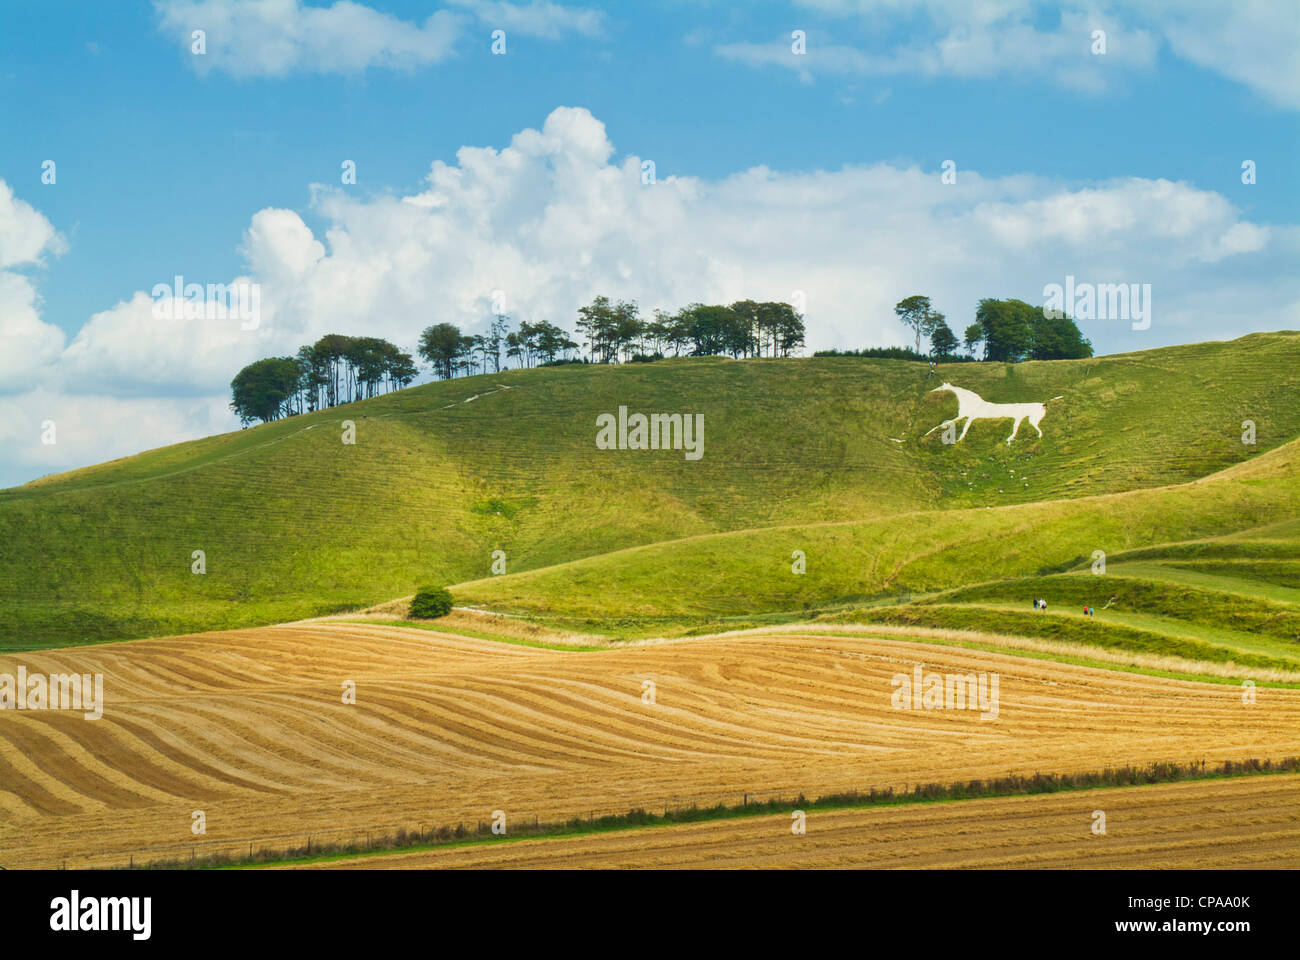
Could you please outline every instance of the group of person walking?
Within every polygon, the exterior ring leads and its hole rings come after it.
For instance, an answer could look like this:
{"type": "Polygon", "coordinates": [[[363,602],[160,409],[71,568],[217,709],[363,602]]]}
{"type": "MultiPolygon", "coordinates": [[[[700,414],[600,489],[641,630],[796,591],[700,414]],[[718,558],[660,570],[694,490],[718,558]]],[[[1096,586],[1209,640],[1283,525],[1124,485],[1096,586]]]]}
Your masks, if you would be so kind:
{"type": "MultiPolygon", "coordinates": [[[[1032,601],[1034,610],[1043,611],[1047,610],[1047,603],[1045,599],[1038,598],[1032,601]]],[[[1090,605],[1083,606],[1083,615],[1087,617],[1094,617],[1094,608],[1090,605]]]]}

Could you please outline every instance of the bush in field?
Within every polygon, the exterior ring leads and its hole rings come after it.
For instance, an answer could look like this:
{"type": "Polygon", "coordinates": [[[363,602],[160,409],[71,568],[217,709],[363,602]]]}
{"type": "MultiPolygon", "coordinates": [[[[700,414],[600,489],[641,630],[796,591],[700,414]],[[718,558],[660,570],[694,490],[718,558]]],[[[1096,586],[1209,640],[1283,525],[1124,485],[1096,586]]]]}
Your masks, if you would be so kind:
{"type": "Polygon", "coordinates": [[[445,587],[422,587],[416,593],[411,603],[408,616],[412,618],[425,619],[433,619],[445,616],[451,612],[453,602],[451,594],[445,587]]]}

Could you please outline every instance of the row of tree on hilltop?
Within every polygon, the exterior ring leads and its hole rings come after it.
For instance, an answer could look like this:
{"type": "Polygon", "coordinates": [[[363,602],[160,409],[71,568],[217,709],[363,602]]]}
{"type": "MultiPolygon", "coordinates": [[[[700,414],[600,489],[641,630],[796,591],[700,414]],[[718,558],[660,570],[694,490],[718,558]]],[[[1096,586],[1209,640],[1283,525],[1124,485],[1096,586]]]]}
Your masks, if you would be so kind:
{"type": "MultiPolygon", "coordinates": [[[[608,363],[661,359],[670,351],[675,356],[790,357],[805,345],[804,318],[788,303],[745,300],[726,305],[691,304],[671,314],[656,309],[650,319],[641,317],[637,303],[599,296],[578,311],[576,336],[550,322],[522,322],[512,330],[509,316],[494,316],[485,334],[465,336],[455,324],[439,323],[423,329],[416,352],[437,378],[569,362],[608,363]]],[[[300,349],[295,356],[262,359],[243,368],[232,381],[232,408],[245,425],[328,408],[402,388],[413,382],[419,373],[414,357],[385,339],[330,334],[300,349]]],[[[964,335],[966,358],[1011,362],[1092,356],[1092,347],[1069,317],[1050,318],[1024,301],[983,299],[964,335]]],[[[921,358],[921,339],[929,340],[931,359],[956,359],[961,346],[942,314],[934,310],[928,297],[917,295],[902,299],[894,309],[901,322],[915,333],[914,357],[921,358]]],[[[853,352],[858,354],[907,356],[907,347],[853,352]]]]}
{"type": "Polygon", "coordinates": [[[959,341],[947,323],[944,315],[934,310],[929,297],[914,295],[897,302],[895,312],[901,322],[915,333],[915,352],[919,357],[922,336],[929,340],[932,358],[939,361],[954,358],[963,342],[968,358],[1004,362],[1084,358],[1093,356],[1092,344],[1083,335],[1073,320],[1063,314],[1051,317],[1042,309],[1017,299],[1000,300],[988,298],[979,300],[974,322],[965,328],[963,341],[959,341]]]}
{"type": "Polygon", "coordinates": [[[385,339],[328,334],[313,344],[301,347],[295,356],[267,358],[245,366],[231,382],[232,394],[231,408],[245,425],[255,420],[265,422],[371,397],[407,386],[418,376],[418,369],[411,355],[385,339]]]}
{"type": "MultiPolygon", "coordinates": [[[[727,355],[735,357],[788,356],[803,349],[805,338],[804,320],[788,303],[741,301],[728,305],[691,304],[671,314],[657,309],[651,319],[642,318],[637,303],[599,296],[578,312],[576,341],[568,331],[548,322],[522,322],[512,330],[509,316],[493,316],[486,333],[468,336],[452,323],[438,323],[422,330],[417,351],[437,379],[563,362],[609,363],[660,359],[667,355],[727,355]]],[[[299,350],[294,357],[267,358],[248,365],[232,380],[232,409],[245,425],[332,407],[407,386],[419,374],[413,357],[384,339],[331,334],[299,350]]]]}
{"type": "Polygon", "coordinates": [[[424,329],[418,351],[439,378],[483,372],[498,372],[512,362],[521,367],[566,361],[606,363],[656,359],[671,355],[754,357],[769,356],[788,357],[805,345],[804,319],[788,303],[741,301],[728,305],[691,304],[671,314],[657,309],[651,318],[642,318],[636,301],[615,301],[600,295],[579,310],[575,326],[581,342],[573,339],[569,332],[546,321],[535,323],[523,322],[511,332],[508,317],[494,317],[484,335],[464,336],[456,325],[444,322],[424,329]]]}

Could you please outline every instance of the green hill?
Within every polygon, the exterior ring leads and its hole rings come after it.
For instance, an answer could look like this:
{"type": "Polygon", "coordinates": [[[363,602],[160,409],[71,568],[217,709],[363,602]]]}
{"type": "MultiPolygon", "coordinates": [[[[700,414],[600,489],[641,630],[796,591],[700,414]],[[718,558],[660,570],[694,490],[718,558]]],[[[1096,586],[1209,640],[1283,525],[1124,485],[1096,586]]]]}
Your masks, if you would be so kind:
{"type": "MultiPolygon", "coordinates": [[[[502,611],[604,619],[722,617],[840,605],[897,595],[938,591],[997,578],[1039,577],[1090,562],[1097,550],[1107,555],[1107,581],[1118,574],[1111,558],[1150,544],[1206,538],[1291,520],[1300,514],[1300,442],[1294,442],[1246,463],[1191,483],[1093,497],[1006,506],[924,511],[852,522],[794,525],[688,538],[575,561],[560,566],[461,584],[456,599],[502,611]],[[791,559],[796,549],[806,555],[806,573],[795,575],[791,559]]],[[[1265,540],[1270,558],[1294,555],[1294,542],[1265,540]]],[[[1070,603],[1082,603],[1096,596],[1070,593],[1070,603]]],[[[1017,594],[1007,602],[1028,605],[1028,598],[1017,594]]]]}
{"type": "Polygon", "coordinates": [[[846,358],[734,361],[707,357],[621,366],[566,366],[440,382],[318,413],[149,452],[0,492],[0,648],[54,645],[282,621],[359,607],[411,593],[422,582],[461,584],[456,600],[580,618],[710,616],[720,612],[795,609],[901,589],[935,589],[1071,564],[1093,548],[1118,550],[1223,534],[1296,517],[1293,447],[1300,419],[1300,334],[1288,332],[1080,361],[942,366],[932,380],[924,363],[846,358]],[[624,406],[631,412],[704,415],[704,456],[688,461],[681,451],[609,451],[596,448],[596,418],[624,406]],[[1009,448],[1007,422],[981,422],[955,447],[921,434],[956,412],[952,396],[929,391],[944,378],[997,402],[1048,401],[1041,440],[1027,424],[1009,448]],[[796,548],[808,552],[808,576],[789,584],[789,555],[796,548]],[[1141,490],[1102,508],[1053,501],[1097,497],[1141,490]],[[494,550],[505,550],[509,575],[487,579],[494,550]],[[1245,419],[1256,422],[1257,445],[1240,442],[1245,419]],[[356,422],[356,445],[341,443],[343,420],[356,422]],[[206,554],[206,574],[190,573],[195,549],[206,554]],[[1215,474],[1213,496],[1189,483],[1215,474]]]}

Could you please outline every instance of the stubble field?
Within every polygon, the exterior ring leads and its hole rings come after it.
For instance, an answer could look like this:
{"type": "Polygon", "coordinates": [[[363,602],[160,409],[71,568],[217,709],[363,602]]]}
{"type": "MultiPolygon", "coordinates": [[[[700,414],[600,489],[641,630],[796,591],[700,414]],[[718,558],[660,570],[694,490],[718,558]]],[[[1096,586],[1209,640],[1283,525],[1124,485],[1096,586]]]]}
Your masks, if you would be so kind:
{"type": "Polygon", "coordinates": [[[994,869],[1139,868],[1182,869],[1294,869],[1300,866],[1300,775],[1278,775],[1231,780],[1194,782],[870,809],[836,810],[808,813],[804,835],[793,834],[791,816],[784,814],[574,837],[499,842],[306,864],[310,868],[425,869],[760,869],[767,868],[994,869]],[[1106,834],[1093,834],[1094,811],[1106,815],[1106,834]]]}
{"type": "Polygon", "coordinates": [[[1244,705],[1238,686],[1173,680],[892,638],[854,636],[865,628],[821,632],[793,627],[752,634],[645,643],[589,652],[553,651],[416,629],[336,622],[310,623],[2,656],[0,671],[104,673],[106,706],[101,720],[55,711],[9,712],[0,723],[0,846],[6,867],[113,865],[301,846],[304,840],[354,840],[406,828],[479,823],[502,809],[513,822],[548,821],[645,809],[741,802],[743,795],[784,798],[1042,772],[1084,772],[1128,764],[1280,758],[1300,753],[1300,690],[1260,688],[1256,704],[1244,705]],[[918,663],[928,671],[997,673],[1001,707],[995,720],[969,710],[895,710],[891,678],[918,663]],[[202,810],[207,834],[191,833],[192,815],[202,810]],[[356,705],[341,702],[345,683],[355,683],[356,705]],[[654,704],[643,702],[646,680],[654,682],[654,704]]]}

